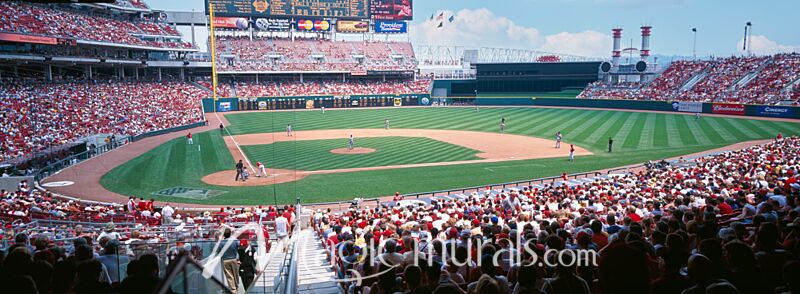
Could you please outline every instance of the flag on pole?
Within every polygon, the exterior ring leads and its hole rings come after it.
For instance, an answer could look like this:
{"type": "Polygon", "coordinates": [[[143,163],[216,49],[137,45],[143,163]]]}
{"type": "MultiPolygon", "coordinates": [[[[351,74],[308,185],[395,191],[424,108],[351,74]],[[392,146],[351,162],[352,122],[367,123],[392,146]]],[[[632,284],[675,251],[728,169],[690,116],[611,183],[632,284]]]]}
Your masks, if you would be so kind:
{"type": "Polygon", "coordinates": [[[697,28],[692,28],[692,32],[697,32],[697,28]]]}

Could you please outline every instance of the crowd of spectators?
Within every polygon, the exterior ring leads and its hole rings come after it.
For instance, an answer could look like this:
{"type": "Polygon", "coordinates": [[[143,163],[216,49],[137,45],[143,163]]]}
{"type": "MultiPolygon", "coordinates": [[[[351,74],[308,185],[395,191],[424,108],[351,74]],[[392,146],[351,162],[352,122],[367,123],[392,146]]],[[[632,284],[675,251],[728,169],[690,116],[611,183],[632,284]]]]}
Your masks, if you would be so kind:
{"type": "MultiPolygon", "coordinates": [[[[353,80],[345,82],[332,80],[310,81],[301,82],[297,81],[269,81],[256,83],[252,82],[237,82],[233,83],[236,97],[267,97],[290,96],[327,95],[360,95],[383,94],[396,94],[429,93],[432,82],[430,79],[420,79],[415,81],[403,80],[389,80],[385,81],[373,80],[353,80]]],[[[231,97],[225,95],[233,95],[230,82],[223,82],[218,85],[218,95],[222,97],[231,97]]],[[[200,83],[210,89],[211,85],[207,82],[200,83]]]]}
{"type": "Polygon", "coordinates": [[[524,187],[520,190],[488,190],[436,199],[429,204],[356,209],[338,212],[316,210],[312,223],[333,256],[338,277],[358,278],[359,283],[346,283],[342,285],[366,293],[768,293],[797,293],[800,289],[800,183],[800,138],[782,138],[742,150],[726,152],[667,167],[642,170],[569,186],[524,187]],[[556,255],[545,256],[548,250],[565,253],[566,259],[555,260],[556,255]],[[570,258],[577,255],[590,262],[572,263],[570,258]],[[534,256],[551,261],[530,263],[534,256]]]}
{"type": "Polygon", "coordinates": [[[0,86],[0,109],[4,110],[0,118],[0,161],[67,144],[87,136],[98,134],[134,135],[203,121],[200,99],[207,96],[202,90],[187,83],[177,82],[83,82],[49,83],[5,79],[0,86]]]}
{"type": "Polygon", "coordinates": [[[650,83],[634,86],[625,83],[621,84],[598,82],[588,85],[578,98],[601,98],[651,100],[670,100],[687,101],[773,104],[783,100],[796,100],[794,91],[787,87],[800,78],[800,54],[790,53],[770,56],[718,58],[706,61],[675,61],[662,73],[650,83]],[[693,83],[686,85],[693,79],[693,83]]]}
{"type": "Polygon", "coordinates": [[[184,254],[196,260],[207,258],[213,252],[222,253],[214,246],[232,231],[240,228],[247,223],[258,223],[268,243],[257,243],[255,229],[244,230],[235,244],[241,246],[238,255],[244,263],[247,258],[256,266],[252,258],[257,246],[266,245],[266,251],[270,250],[269,236],[273,229],[261,221],[273,220],[281,216],[289,220],[297,218],[293,207],[257,207],[236,209],[222,208],[218,213],[200,212],[180,212],[167,205],[155,209],[152,201],[132,200],[126,205],[115,205],[100,211],[93,205],[63,200],[44,191],[21,189],[13,193],[3,192],[1,205],[24,205],[29,212],[50,207],[71,207],[58,213],[66,214],[56,219],[76,221],[71,216],[80,215],[83,222],[76,225],[53,225],[30,228],[23,225],[8,223],[0,240],[0,280],[8,293],[153,293],[161,280],[169,260],[184,254]],[[136,224],[101,223],[96,215],[114,213],[136,219],[136,224]]]}
{"type": "Polygon", "coordinates": [[[781,54],[775,55],[772,59],[758,74],[755,78],[744,87],[739,88],[727,97],[728,100],[737,101],[751,101],[757,103],[764,103],[779,99],[786,86],[800,78],[800,54],[795,53],[789,54],[781,54]]]}
{"type": "Polygon", "coordinates": [[[293,40],[277,38],[255,38],[219,37],[216,42],[217,52],[217,62],[221,71],[339,71],[362,72],[369,70],[382,70],[391,71],[412,70],[416,68],[416,60],[411,43],[334,41],[317,39],[297,39],[293,40]]]}
{"type": "Polygon", "coordinates": [[[99,14],[89,14],[63,8],[9,1],[2,1],[0,5],[0,9],[4,12],[0,17],[0,31],[7,32],[61,38],[142,46],[177,48],[193,48],[190,43],[180,41],[180,32],[166,24],[149,21],[144,19],[132,20],[127,20],[99,14]],[[163,41],[157,41],[153,38],[144,39],[139,35],[146,35],[168,37],[163,41]]]}
{"type": "Polygon", "coordinates": [[[587,87],[579,94],[578,98],[606,98],[627,97],[635,97],[637,92],[641,91],[642,84],[638,82],[631,82],[607,83],[600,81],[599,81],[588,84],[587,87]]]}
{"type": "MultiPolygon", "coordinates": [[[[765,64],[770,57],[759,56],[757,57],[731,57],[718,59],[711,63],[708,68],[706,77],[701,80],[690,89],[686,91],[681,91],[676,95],[677,100],[688,101],[703,101],[707,102],[716,101],[723,99],[724,94],[729,91],[733,85],[747,74],[755,71],[765,64]]],[[[731,102],[740,102],[738,101],[728,101],[731,102]]],[[[750,87],[749,84],[744,87],[750,87]]]]}

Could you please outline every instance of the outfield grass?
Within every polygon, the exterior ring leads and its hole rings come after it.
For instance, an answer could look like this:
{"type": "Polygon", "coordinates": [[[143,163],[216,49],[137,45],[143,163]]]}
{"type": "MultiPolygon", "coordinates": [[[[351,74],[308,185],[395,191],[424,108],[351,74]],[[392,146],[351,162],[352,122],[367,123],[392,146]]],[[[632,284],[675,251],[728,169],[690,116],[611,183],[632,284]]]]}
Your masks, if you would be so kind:
{"type": "Polygon", "coordinates": [[[289,141],[263,145],[242,146],[243,151],[252,162],[258,161],[265,162],[272,168],[296,170],[325,170],[349,168],[370,167],[408,164],[473,160],[482,159],[476,156],[479,151],[451,144],[428,138],[416,137],[372,137],[368,138],[355,138],[356,146],[375,149],[375,152],[366,154],[333,154],[329,150],[347,147],[347,139],[314,140],[300,141],[289,141]]]}
{"type": "MultiPolygon", "coordinates": [[[[228,129],[234,134],[251,134],[284,131],[287,124],[292,123],[295,130],[383,128],[383,120],[389,118],[393,128],[444,129],[496,132],[501,117],[507,118],[507,133],[552,139],[555,132],[562,131],[564,140],[592,151],[595,155],[578,157],[574,163],[558,158],[372,171],[308,176],[301,181],[261,187],[223,187],[207,185],[199,180],[204,175],[233,168],[233,161],[218,131],[195,134],[195,144],[203,146],[201,150],[186,145],[183,138],[173,140],[109,172],[100,181],[106,188],[119,194],[151,197],[150,193],[167,188],[179,186],[227,191],[225,194],[204,200],[189,200],[171,197],[155,197],[164,201],[216,204],[245,204],[290,203],[298,196],[306,203],[388,195],[396,191],[411,193],[497,183],[570,173],[610,168],[652,160],[683,155],[750,140],[772,138],[779,132],[785,135],[800,135],[800,124],[733,118],[703,117],[698,120],[689,115],[570,109],[510,108],[481,108],[477,114],[473,108],[388,108],[363,110],[331,110],[323,114],[317,111],[239,113],[226,115],[232,125],[228,129]],[[605,153],[608,137],[615,139],[615,153],[605,153]]],[[[297,153],[297,160],[309,160],[307,154],[297,153]]],[[[309,164],[322,165],[312,159],[309,164]]],[[[295,160],[290,155],[283,160],[295,160]]],[[[445,152],[437,152],[442,156],[449,155],[445,152]]]]}

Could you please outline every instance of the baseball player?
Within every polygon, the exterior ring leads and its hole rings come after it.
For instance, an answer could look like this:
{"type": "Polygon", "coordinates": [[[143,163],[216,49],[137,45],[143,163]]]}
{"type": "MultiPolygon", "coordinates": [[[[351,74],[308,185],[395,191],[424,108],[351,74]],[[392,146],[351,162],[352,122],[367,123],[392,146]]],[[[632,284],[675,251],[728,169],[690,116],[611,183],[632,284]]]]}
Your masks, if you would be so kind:
{"type": "Polygon", "coordinates": [[[321,107],[322,113],[323,114],[325,114],[325,106],[323,106],[321,107]]]}
{"type": "Polygon", "coordinates": [[[555,135],[556,143],[555,148],[560,148],[562,137],[562,135],[560,131],[558,131],[555,135]]]}
{"type": "Polygon", "coordinates": [[[500,133],[503,134],[504,134],[504,132],[506,124],[506,120],[504,117],[501,119],[500,128],[500,133]]]}
{"type": "Polygon", "coordinates": [[[385,119],[384,123],[384,127],[387,131],[389,128],[389,120],[387,119],[385,119]]]}
{"type": "Polygon", "coordinates": [[[190,131],[187,135],[187,143],[190,145],[194,144],[193,143],[192,134],[190,131]]]}
{"type": "Polygon", "coordinates": [[[350,150],[354,149],[354,138],[352,134],[349,136],[348,145],[348,150],[350,150]]]}
{"type": "Polygon", "coordinates": [[[569,160],[570,162],[574,161],[574,154],[575,148],[574,150],[574,145],[571,144],[570,147],[569,156],[569,160]]]}
{"type": "Polygon", "coordinates": [[[700,114],[701,113],[697,112],[696,111],[695,120],[699,120],[700,118],[700,114]]]}
{"type": "Polygon", "coordinates": [[[289,137],[293,136],[292,135],[292,126],[291,124],[287,124],[286,130],[288,138],[289,137]]]}
{"type": "Polygon", "coordinates": [[[610,153],[612,152],[613,140],[610,136],[608,142],[608,152],[610,153]]]}
{"type": "Polygon", "coordinates": [[[258,175],[256,176],[261,177],[267,177],[268,175],[265,167],[263,163],[259,161],[257,163],[258,175]]]}
{"type": "Polygon", "coordinates": [[[224,136],[224,126],[221,122],[219,125],[220,134],[223,134],[224,136]]]}

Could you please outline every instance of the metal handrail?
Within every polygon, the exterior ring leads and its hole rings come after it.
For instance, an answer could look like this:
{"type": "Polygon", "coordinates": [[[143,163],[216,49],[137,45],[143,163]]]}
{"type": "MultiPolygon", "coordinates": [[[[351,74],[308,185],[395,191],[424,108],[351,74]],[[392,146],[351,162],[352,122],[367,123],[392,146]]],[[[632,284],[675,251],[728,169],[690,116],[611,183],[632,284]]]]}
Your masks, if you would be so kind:
{"type": "Polygon", "coordinates": [[[288,272],[286,276],[286,280],[284,281],[286,285],[284,289],[284,294],[297,294],[299,281],[298,282],[297,264],[298,254],[297,245],[299,238],[299,231],[300,225],[298,224],[294,230],[296,240],[292,240],[291,256],[289,262],[288,272]]]}

